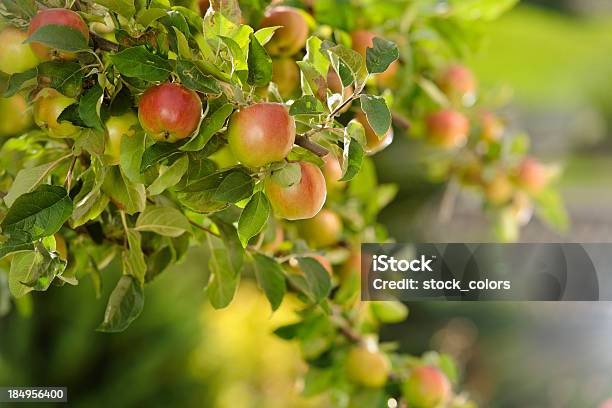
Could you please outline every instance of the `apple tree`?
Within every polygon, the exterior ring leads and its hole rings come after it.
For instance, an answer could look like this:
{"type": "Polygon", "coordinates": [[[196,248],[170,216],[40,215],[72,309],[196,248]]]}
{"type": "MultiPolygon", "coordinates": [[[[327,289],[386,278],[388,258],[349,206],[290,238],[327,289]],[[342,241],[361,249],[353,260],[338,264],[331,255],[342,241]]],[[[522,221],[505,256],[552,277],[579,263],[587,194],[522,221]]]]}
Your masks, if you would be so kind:
{"type": "Polygon", "coordinates": [[[533,158],[525,158],[526,137],[505,137],[503,122],[477,98],[476,78],[459,62],[474,33],[468,27],[499,16],[513,1],[401,1],[397,2],[321,0],[269,4],[265,1],[241,0],[200,1],[196,4],[158,0],[37,1],[3,0],[1,7],[0,66],[3,93],[0,102],[0,243],[0,293],[8,292],[15,301],[56,285],[77,285],[82,279],[91,279],[99,297],[101,284],[114,286],[98,331],[117,332],[127,329],[144,307],[144,286],[182,259],[190,246],[204,246],[209,253],[203,268],[209,302],[216,308],[229,307],[241,279],[254,279],[275,311],[288,291],[302,299],[301,321],[275,331],[280,338],[298,342],[308,366],[303,394],[329,393],[337,406],[386,406],[390,399],[412,407],[474,406],[458,388],[458,371],[449,356],[430,351],[420,358],[399,353],[391,344],[379,344],[377,333],[382,324],[402,321],[409,312],[403,304],[394,302],[361,303],[359,299],[360,243],[389,241],[385,228],[376,222],[377,213],[393,199],[398,187],[378,183],[371,156],[388,146],[398,135],[421,141],[434,151],[425,164],[436,178],[477,188],[513,238],[521,216],[539,198],[562,221],[556,195],[548,188],[552,171],[533,158]],[[119,259],[124,272],[118,282],[108,282],[103,270],[114,259],[119,259]]]}

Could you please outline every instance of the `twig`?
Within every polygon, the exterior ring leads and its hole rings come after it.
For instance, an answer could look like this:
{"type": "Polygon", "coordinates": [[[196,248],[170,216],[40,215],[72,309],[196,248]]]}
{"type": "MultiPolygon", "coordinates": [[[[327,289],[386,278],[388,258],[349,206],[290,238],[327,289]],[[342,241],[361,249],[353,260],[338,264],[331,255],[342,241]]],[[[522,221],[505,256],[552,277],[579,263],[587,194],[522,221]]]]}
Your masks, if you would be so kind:
{"type": "Polygon", "coordinates": [[[116,52],[121,50],[125,48],[124,46],[113,42],[108,40],[97,34],[91,31],[90,32],[90,36],[93,41],[95,49],[100,49],[105,51],[109,51],[116,52]]]}
{"type": "Polygon", "coordinates": [[[296,136],[295,144],[300,146],[312,152],[317,156],[322,157],[328,154],[329,150],[318,144],[309,140],[306,136],[302,135],[296,136]]]}
{"type": "Polygon", "coordinates": [[[217,233],[208,228],[201,225],[192,220],[189,220],[190,224],[201,230],[211,234],[212,235],[213,235],[220,238],[221,237],[220,234],[217,233]]]}

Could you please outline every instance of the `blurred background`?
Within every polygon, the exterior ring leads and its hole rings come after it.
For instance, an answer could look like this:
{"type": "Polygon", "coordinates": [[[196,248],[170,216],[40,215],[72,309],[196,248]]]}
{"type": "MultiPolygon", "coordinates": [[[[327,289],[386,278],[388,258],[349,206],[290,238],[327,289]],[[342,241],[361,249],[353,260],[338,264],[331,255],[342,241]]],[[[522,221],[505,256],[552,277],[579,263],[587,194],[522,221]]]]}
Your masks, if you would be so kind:
{"type": "MultiPolygon", "coordinates": [[[[24,298],[10,314],[0,320],[0,385],[47,385],[68,386],[71,406],[104,407],[180,406],[191,407],[327,407],[326,401],[301,398],[299,376],[304,371],[297,346],[275,338],[270,331],[295,319],[290,298],[275,315],[251,282],[244,281],[236,301],[226,311],[211,311],[204,298],[201,259],[207,255],[194,249],[185,263],[169,271],[147,287],[144,312],[126,332],[112,335],[93,331],[101,319],[111,287],[93,302],[93,285],[86,279],[80,286],[56,288],[24,298]]],[[[605,0],[541,0],[524,3],[490,27],[485,43],[470,63],[485,88],[494,89],[497,95],[512,96],[512,103],[502,111],[510,126],[524,129],[532,136],[534,154],[564,167],[561,188],[573,224],[565,234],[556,233],[534,220],[523,233],[523,241],[612,241],[612,2],[605,0]]],[[[440,303],[410,303],[411,315],[406,322],[384,328],[381,339],[396,342],[402,350],[418,355],[431,348],[453,354],[459,361],[466,390],[484,407],[594,407],[612,396],[612,305],[605,303],[552,304],[440,303]]],[[[375,157],[380,182],[395,182],[401,187],[399,196],[381,217],[397,241],[479,242],[491,240],[490,230],[479,203],[469,192],[458,195],[450,222],[441,222],[437,210],[446,186],[426,183],[418,167],[409,165],[410,141],[398,138],[391,147],[375,157]]],[[[103,272],[112,283],[119,275],[117,264],[112,264],[103,272]]]]}

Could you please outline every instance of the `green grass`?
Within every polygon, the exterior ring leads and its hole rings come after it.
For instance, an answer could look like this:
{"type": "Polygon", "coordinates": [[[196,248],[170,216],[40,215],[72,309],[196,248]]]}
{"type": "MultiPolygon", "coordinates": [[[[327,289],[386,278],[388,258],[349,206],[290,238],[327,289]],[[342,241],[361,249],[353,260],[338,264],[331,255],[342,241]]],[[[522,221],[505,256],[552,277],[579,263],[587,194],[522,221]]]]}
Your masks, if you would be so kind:
{"type": "Polygon", "coordinates": [[[533,7],[521,6],[512,11],[490,26],[484,47],[473,59],[472,64],[484,86],[509,85],[514,89],[517,102],[532,105],[570,105],[583,99],[596,87],[607,86],[612,96],[612,25],[612,16],[591,19],[568,16],[533,7]]]}

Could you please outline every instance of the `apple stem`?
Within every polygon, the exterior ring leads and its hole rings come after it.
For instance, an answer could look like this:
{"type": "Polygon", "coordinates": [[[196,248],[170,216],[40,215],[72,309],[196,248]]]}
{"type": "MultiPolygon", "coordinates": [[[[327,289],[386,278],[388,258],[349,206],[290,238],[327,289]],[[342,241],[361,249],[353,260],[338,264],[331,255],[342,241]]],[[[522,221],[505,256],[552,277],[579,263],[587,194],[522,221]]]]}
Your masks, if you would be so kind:
{"type": "Polygon", "coordinates": [[[116,52],[121,50],[125,48],[125,47],[121,45],[108,40],[97,34],[91,31],[90,32],[90,36],[94,42],[95,48],[105,51],[109,51],[116,52]]]}
{"type": "Polygon", "coordinates": [[[303,135],[296,136],[295,144],[304,148],[310,151],[316,155],[322,157],[328,154],[329,152],[326,148],[312,141],[307,137],[303,135]]]}

